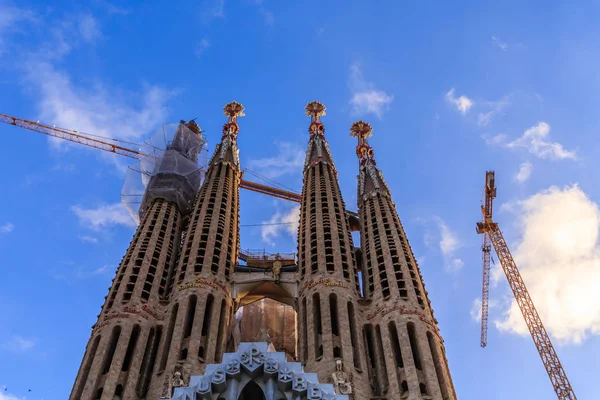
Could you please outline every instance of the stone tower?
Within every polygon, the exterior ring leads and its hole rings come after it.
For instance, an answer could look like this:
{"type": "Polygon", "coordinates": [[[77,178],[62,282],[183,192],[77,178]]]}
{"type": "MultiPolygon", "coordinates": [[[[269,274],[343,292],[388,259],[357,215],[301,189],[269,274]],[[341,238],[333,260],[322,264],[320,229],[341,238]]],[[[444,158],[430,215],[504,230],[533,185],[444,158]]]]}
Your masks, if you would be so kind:
{"type": "MultiPolygon", "coordinates": [[[[70,400],[257,399],[372,400],[376,399],[457,400],[442,341],[420,272],[382,174],[378,169],[368,139],[373,131],[370,124],[360,121],[352,125],[350,134],[358,139],[357,154],[359,158],[358,217],[350,217],[343,200],[321,117],[325,115],[325,106],[315,100],[306,106],[306,115],[311,118],[303,177],[299,224],[297,266],[293,256],[283,265],[278,254],[270,268],[261,266],[269,260],[261,255],[260,263],[249,264],[250,253],[241,253],[248,264],[238,266],[239,238],[239,190],[242,175],[237,148],[238,118],[244,115],[244,107],[235,101],[223,107],[227,120],[201,186],[201,172],[196,162],[203,143],[200,129],[194,122],[180,123],[174,137],[155,167],[140,209],[141,222],[120,265],[92,333],[71,394],[70,400]],[[297,344],[292,340],[278,349],[268,340],[240,343],[239,325],[233,323],[235,310],[266,297],[296,310],[297,314],[276,326],[296,330],[297,344]],[[350,231],[360,230],[361,248],[355,249],[350,231]]],[[[242,326],[262,326],[259,320],[242,326]]],[[[278,319],[272,312],[266,320],[278,319]]]]}
{"type": "Polygon", "coordinates": [[[325,114],[325,105],[315,101],[306,105],[306,115],[311,116],[310,133],[303,175],[303,184],[298,241],[299,312],[298,316],[299,355],[307,371],[318,373],[320,381],[328,380],[336,370],[336,361],[341,361],[353,385],[356,399],[368,398],[368,381],[365,366],[364,347],[359,335],[360,308],[358,302],[360,296],[358,274],[350,228],[337,178],[337,173],[329,147],[324,135],[325,129],[319,118],[325,114]]]}
{"type": "Polygon", "coordinates": [[[358,138],[357,154],[359,159],[358,191],[357,196],[361,227],[361,243],[363,263],[363,282],[366,301],[363,330],[367,354],[367,367],[374,396],[384,396],[389,399],[432,399],[455,400],[456,396],[448,366],[444,347],[424,285],[422,277],[392,200],[390,190],[376,164],[373,150],[366,139],[372,135],[372,127],[367,123],[360,121],[352,125],[350,135],[358,138]]]}
{"type": "Polygon", "coordinates": [[[220,361],[224,350],[227,326],[232,315],[232,306],[230,276],[237,261],[239,245],[239,193],[240,169],[237,142],[238,127],[237,117],[244,115],[242,105],[233,101],[223,109],[229,121],[223,126],[222,138],[209,162],[207,174],[187,224],[172,282],[175,286],[168,303],[165,336],[154,368],[155,374],[148,398],[156,399],[160,396],[171,397],[170,388],[174,376],[188,377],[203,372],[207,364],[220,361]]]}
{"type": "Polygon", "coordinates": [[[132,398],[133,393],[145,393],[151,380],[151,365],[154,361],[162,332],[163,315],[161,302],[168,296],[170,274],[175,264],[183,222],[198,189],[200,178],[196,165],[201,143],[200,128],[193,122],[186,124],[180,122],[173,141],[168,147],[148,185],[142,206],[145,211],[139,226],[119,267],[89,340],[81,366],[74,384],[70,399],[132,398]]]}

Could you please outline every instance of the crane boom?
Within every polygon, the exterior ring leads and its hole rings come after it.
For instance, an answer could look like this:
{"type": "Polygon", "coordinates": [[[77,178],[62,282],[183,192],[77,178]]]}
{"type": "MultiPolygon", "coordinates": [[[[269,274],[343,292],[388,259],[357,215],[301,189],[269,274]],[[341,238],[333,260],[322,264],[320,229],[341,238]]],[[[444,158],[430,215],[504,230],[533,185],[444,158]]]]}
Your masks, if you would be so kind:
{"type": "MultiPolygon", "coordinates": [[[[0,113],[0,122],[12,125],[62,139],[98,149],[132,158],[137,159],[141,156],[151,156],[143,152],[82,134],[75,130],[59,128],[28,120],[15,117],[0,113]]],[[[241,188],[283,199],[300,203],[302,198],[300,194],[272,187],[245,180],[241,180],[240,185],[241,188]]]]}
{"type": "MultiPolygon", "coordinates": [[[[494,171],[487,171],[486,176],[485,197],[482,209],[483,221],[477,224],[477,232],[486,235],[494,248],[515,298],[522,314],[559,400],[573,400],[577,399],[544,326],[527,289],[520,273],[497,223],[492,221],[492,210],[493,200],[496,196],[494,171]]],[[[484,264],[484,286],[486,277],[484,264]]],[[[482,316],[482,329],[483,327],[483,314],[482,316]]],[[[483,330],[482,332],[482,344],[483,342],[483,330]]]]}

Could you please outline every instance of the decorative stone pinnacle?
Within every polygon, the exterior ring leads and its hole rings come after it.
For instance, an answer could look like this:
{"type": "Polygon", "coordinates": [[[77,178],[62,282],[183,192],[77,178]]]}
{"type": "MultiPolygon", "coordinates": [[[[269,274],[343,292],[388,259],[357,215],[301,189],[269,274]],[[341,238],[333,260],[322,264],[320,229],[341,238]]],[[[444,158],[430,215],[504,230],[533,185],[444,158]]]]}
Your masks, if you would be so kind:
{"type": "Polygon", "coordinates": [[[305,115],[307,116],[311,116],[313,120],[317,119],[322,116],[326,116],[326,108],[324,104],[315,100],[307,104],[305,108],[306,112],[305,115]]]}
{"type": "Polygon", "coordinates": [[[351,127],[350,136],[359,138],[359,142],[361,142],[365,139],[372,136],[372,126],[368,123],[361,120],[354,123],[351,127]]]}
{"type": "Polygon", "coordinates": [[[223,109],[224,113],[224,115],[229,117],[230,119],[235,120],[235,118],[242,116],[245,116],[244,112],[244,108],[242,104],[238,103],[237,101],[233,101],[225,106],[223,109]]]}

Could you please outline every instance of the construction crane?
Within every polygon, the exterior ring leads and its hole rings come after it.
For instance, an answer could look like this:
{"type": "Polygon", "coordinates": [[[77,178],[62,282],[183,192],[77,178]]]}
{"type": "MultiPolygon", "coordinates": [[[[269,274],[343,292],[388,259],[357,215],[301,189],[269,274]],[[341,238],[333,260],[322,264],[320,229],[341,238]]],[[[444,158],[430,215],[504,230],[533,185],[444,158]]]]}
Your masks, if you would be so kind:
{"type": "Polygon", "coordinates": [[[529,330],[558,398],[562,400],[576,400],[576,396],[541,320],[504,238],[498,224],[492,220],[492,208],[493,200],[496,196],[495,176],[493,171],[487,171],[484,192],[484,203],[481,208],[483,221],[477,223],[477,234],[484,234],[483,257],[483,275],[482,322],[481,344],[484,348],[486,343],[489,287],[489,263],[491,254],[490,243],[494,248],[529,330]]]}
{"type": "MultiPolygon", "coordinates": [[[[117,143],[132,144],[132,143],[111,139],[116,143],[111,143],[89,135],[85,135],[75,130],[71,130],[47,125],[41,123],[15,117],[0,113],[0,122],[12,125],[62,139],[98,149],[135,159],[146,156],[151,156],[141,151],[133,149],[117,143]]],[[[241,188],[283,199],[300,203],[301,201],[301,195],[297,193],[256,183],[242,179],[240,183],[241,188]]]]}

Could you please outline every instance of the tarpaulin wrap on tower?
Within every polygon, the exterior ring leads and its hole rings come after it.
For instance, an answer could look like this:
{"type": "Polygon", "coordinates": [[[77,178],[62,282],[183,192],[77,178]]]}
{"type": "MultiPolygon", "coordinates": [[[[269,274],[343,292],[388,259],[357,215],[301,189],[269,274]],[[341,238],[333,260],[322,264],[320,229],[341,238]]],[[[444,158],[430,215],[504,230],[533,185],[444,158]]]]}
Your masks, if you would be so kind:
{"type": "Polygon", "coordinates": [[[296,359],[296,311],[290,306],[268,298],[264,298],[253,303],[248,304],[244,306],[237,311],[234,318],[234,326],[233,333],[236,344],[240,342],[247,342],[266,341],[273,344],[276,350],[287,353],[289,361],[296,359]]]}
{"type": "Polygon", "coordinates": [[[162,198],[177,204],[181,212],[185,214],[190,211],[205,174],[207,158],[206,151],[206,143],[201,134],[194,133],[182,123],[175,125],[165,125],[141,146],[140,151],[148,155],[139,157],[139,168],[129,168],[125,183],[122,190],[122,201],[137,222],[143,216],[144,212],[154,198],[162,198]]]}

